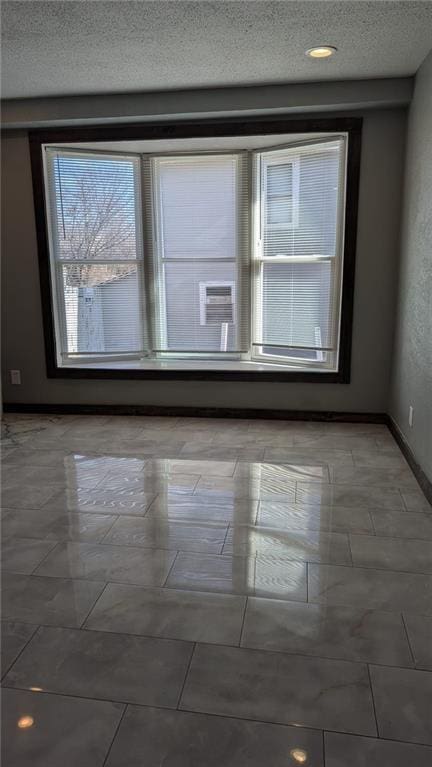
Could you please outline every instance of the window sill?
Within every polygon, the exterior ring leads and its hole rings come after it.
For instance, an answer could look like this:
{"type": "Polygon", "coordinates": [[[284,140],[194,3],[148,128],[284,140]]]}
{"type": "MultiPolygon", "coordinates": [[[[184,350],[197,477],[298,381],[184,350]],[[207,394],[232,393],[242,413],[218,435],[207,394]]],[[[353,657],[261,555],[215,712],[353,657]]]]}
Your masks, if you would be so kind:
{"type": "Polygon", "coordinates": [[[349,383],[349,379],[343,371],[319,370],[308,367],[301,368],[278,364],[235,360],[206,360],[204,364],[203,360],[163,360],[159,361],[135,360],[124,360],[97,362],[81,361],[79,365],[75,363],[52,368],[48,372],[49,377],[64,378],[139,380],[147,379],[166,380],[200,380],[279,381],[333,383],[349,383]]]}

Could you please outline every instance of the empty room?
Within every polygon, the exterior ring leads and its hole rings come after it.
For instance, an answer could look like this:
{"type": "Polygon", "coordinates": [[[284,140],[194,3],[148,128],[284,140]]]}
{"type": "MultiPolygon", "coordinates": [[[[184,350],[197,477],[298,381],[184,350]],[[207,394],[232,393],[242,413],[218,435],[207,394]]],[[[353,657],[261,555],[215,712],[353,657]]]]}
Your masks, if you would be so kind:
{"type": "Polygon", "coordinates": [[[432,1],[402,0],[5,0],[1,1],[1,375],[1,765],[7,767],[432,767],[432,1]]]}

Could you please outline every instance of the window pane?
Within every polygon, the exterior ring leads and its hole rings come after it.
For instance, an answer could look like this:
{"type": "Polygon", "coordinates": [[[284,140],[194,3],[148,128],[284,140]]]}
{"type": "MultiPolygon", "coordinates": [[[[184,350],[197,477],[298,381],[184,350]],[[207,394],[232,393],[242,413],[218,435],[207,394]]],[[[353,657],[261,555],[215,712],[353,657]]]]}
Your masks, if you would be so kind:
{"type": "Polygon", "coordinates": [[[118,264],[98,265],[84,264],[59,266],[65,305],[65,327],[63,328],[66,344],[65,352],[69,354],[78,353],[111,353],[139,351],[142,347],[142,319],[138,279],[142,278],[137,264],[118,264]]]}
{"type": "Polygon", "coordinates": [[[282,164],[268,164],[267,171],[267,195],[270,196],[278,195],[285,196],[292,194],[293,176],[293,167],[292,162],[286,162],[282,164]]]}
{"type": "Polygon", "coordinates": [[[292,211],[293,202],[292,197],[272,197],[267,199],[267,224],[270,225],[274,224],[283,225],[291,225],[293,218],[292,211]]]}
{"type": "Polygon", "coordinates": [[[56,258],[63,259],[96,260],[108,260],[133,259],[137,257],[135,169],[134,161],[125,159],[114,159],[89,155],[70,155],[51,152],[51,175],[53,211],[55,219],[55,232],[56,258]]]}
{"type": "Polygon", "coordinates": [[[293,164],[270,165],[274,162],[274,153],[263,154],[264,172],[266,168],[268,182],[265,188],[262,202],[263,210],[263,257],[323,255],[334,256],[336,251],[339,175],[342,156],[340,142],[335,141],[309,148],[281,150],[280,155],[293,155],[293,164]],[[295,166],[299,177],[297,183],[293,183],[295,166]]]}
{"type": "Polygon", "coordinates": [[[196,157],[188,158],[158,159],[157,165],[159,173],[162,247],[162,257],[167,258],[235,258],[237,253],[236,232],[236,219],[237,201],[236,197],[237,169],[237,158],[232,156],[196,157]]]}
{"type": "Polygon", "coordinates": [[[215,262],[189,264],[169,262],[164,265],[165,284],[166,350],[189,351],[234,351],[238,349],[236,337],[238,315],[236,281],[236,263],[219,263],[215,262]]]}
{"type": "MultiPolygon", "coordinates": [[[[304,346],[311,347],[329,346],[331,334],[330,318],[331,314],[331,289],[332,271],[331,262],[282,264],[263,263],[262,288],[262,343],[268,345],[304,346]]],[[[282,349],[278,353],[283,355],[282,349]]]]}

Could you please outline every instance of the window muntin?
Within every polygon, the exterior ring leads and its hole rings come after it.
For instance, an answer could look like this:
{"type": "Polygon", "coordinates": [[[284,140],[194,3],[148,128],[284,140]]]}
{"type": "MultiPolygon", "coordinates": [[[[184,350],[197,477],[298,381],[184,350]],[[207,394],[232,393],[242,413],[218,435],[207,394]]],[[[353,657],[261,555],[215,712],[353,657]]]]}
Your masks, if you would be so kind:
{"type": "Polygon", "coordinates": [[[282,367],[337,370],[345,182],[345,135],[325,140],[256,152],[252,173],[251,152],[152,157],[107,155],[47,148],[47,171],[51,226],[51,255],[55,298],[56,334],[60,365],[77,358],[112,359],[136,355],[150,359],[223,359],[276,364],[282,367]],[[84,220],[98,223],[94,210],[103,207],[107,196],[102,177],[116,179],[115,190],[128,189],[117,217],[130,231],[113,237],[116,215],[109,217],[105,238],[98,236],[91,247],[76,224],[72,234],[81,247],[75,248],[65,223],[71,225],[74,174],[69,157],[75,160],[77,170],[87,169],[91,214],[84,220]],[[233,285],[233,322],[202,322],[202,293],[204,285],[233,285]],[[103,332],[94,328],[84,344],[79,328],[99,313],[103,318],[103,332]],[[150,172],[143,174],[150,192],[141,203],[139,162],[150,172]],[[143,223],[151,235],[143,256],[141,230],[143,223]],[[77,294],[85,309],[85,322],[77,322],[77,294]],[[97,305],[97,294],[102,288],[107,306],[101,313],[97,305]],[[253,214],[254,225],[251,248],[249,244],[249,221],[253,214]],[[315,232],[308,221],[312,215],[317,224],[315,232]],[[195,306],[192,319],[186,311],[195,306]],[[307,193],[314,204],[307,206],[307,193]]]}

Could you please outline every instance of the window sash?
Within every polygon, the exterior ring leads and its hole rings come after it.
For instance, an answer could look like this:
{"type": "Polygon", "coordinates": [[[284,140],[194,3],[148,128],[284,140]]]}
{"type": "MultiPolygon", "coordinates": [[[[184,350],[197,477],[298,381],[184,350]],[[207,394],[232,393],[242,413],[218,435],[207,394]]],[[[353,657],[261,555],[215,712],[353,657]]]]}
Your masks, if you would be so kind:
{"type": "MultiPolygon", "coordinates": [[[[313,139],[267,149],[253,151],[253,210],[251,268],[252,296],[252,318],[251,359],[261,362],[285,363],[287,366],[337,370],[339,351],[341,303],[342,295],[343,257],[345,214],[347,137],[344,133],[318,140],[313,139]],[[297,211],[296,226],[299,226],[299,196],[300,174],[299,163],[302,152],[321,152],[324,145],[339,141],[340,150],[338,174],[337,203],[337,213],[335,227],[336,241],[334,255],[325,254],[269,256],[264,253],[265,217],[264,197],[266,186],[266,165],[270,162],[281,164],[281,156],[284,152],[292,154],[292,159],[297,165],[297,211]],[[267,341],[263,338],[264,303],[263,299],[264,281],[264,265],[269,264],[316,264],[328,262],[331,267],[331,291],[329,297],[329,306],[333,307],[329,332],[332,343],[325,345],[278,344],[267,341]],[[316,359],[289,357],[289,351],[298,352],[303,350],[316,352],[316,359]],[[271,354],[264,351],[266,347],[286,351],[284,355],[271,354]]],[[[294,228],[284,225],[279,227],[271,224],[271,228],[294,228]]]]}
{"type": "MultiPolygon", "coordinates": [[[[158,358],[165,359],[172,357],[215,357],[221,359],[234,359],[249,352],[249,225],[250,193],[249,154],[244,151],[239,152],[199,152],[187,154],[149,155],[143,158],[143,173],[146,180],[144,184],[146,205],[151,212],[146,239],[147,250],[151,252],[150,258],[153,284],[157,286],[153,300],[153,324],[152,329],[153,351],[158,358]],[[165,248],[162,206],[161,168],[165,162],[179,163],[203,159],[216,160],[224,157],[234,158],[235,164],[235,252],[233,257],[213,256],[193,257],[166,255],[165,248]],[[232,264],[233,274],[224,274],[217,280],[214,275],[204,275],[199,278],[199,283],[216,283],[222,285],[235,281],[235,288],[233,292],[235,302],[234,313],[236,318],[234,347],[226,350],[219,349],[177,348],[169,346],[168,337],[167,286],[168,282],[167,273],[169,266],[195,264],[207,267],[232,264]]],[[[198,306],[198,314],[201,319],[201,312],[198,306]]]]}
{"type": "MultiPolygon", "coordinates": [[[[148,341],[144,319],[145,310],[144,277],[144,262],[142,228],[142,216],[140,170],[140,156],[130,154],[67,149],[48,145],[45,149],[44,176],[47,217],[47,227],[50,256],[50,268],[53,303],[52,309],[54,325],[57,359],[60,365],[84,356],[88,359],[93,358],[98,361],[136,357],[148,354],[148,341]],[[98,160],[127,161],[132,162],[133,174],[134,245],[136,254],[135,258],[61,258],[56,172],[55,163],[60,159],[78,158],[84,161],[98,160]],[[127,265],[136,265],[137,272],[136,283],[137,311],[136,322],[140,339],[137,349],[121,349],[100,351],[96,350],[70,350],[69,344],[67,300],[64,281],[64,268],[85,267],[90,271],[92,267],[127,267],[127,265]]],[[[58,179],[61,193],[61,174],[58,179]]],[[[61,211],[63,215],[63,200],[61,199],[61,211]]]]}

